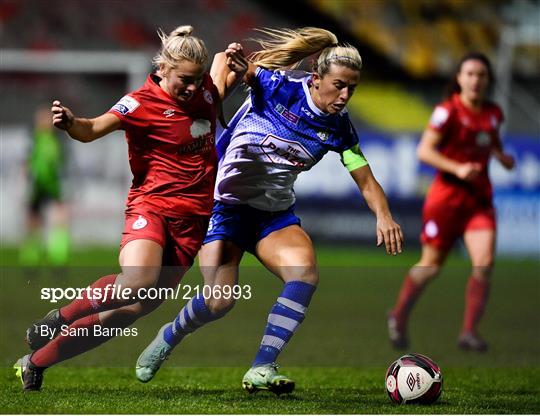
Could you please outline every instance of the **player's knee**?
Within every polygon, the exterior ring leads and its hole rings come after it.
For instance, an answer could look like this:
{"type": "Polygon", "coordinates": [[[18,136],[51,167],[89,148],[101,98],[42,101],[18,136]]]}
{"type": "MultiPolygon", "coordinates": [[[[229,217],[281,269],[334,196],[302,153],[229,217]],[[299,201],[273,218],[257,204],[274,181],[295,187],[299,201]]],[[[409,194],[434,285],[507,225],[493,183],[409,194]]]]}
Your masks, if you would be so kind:
{"type": "Polygon", "coordinates": [[[207,307],[210,312],[215,316],[223,316],[233,308],[235,304],[235,299],[231,298],[220,297],[218,298],[210,298],[205,301],[207,307]]]}
{"type": "Polygon", "coordinates": [[[299,281],[310,284],[314,286],[317,286],[319,282],[319,274],[316,266],[311,264],[306,266],[298,266],[284,267],[282,271],[282,277],[285,282],[295,281],[299,281]]]}
{"type": "Polygon", "coordinates": [[[151,300],[145,299],[128,306],[118,309],[118,319],[124,322],[129,326],[138,319],[148,314],[157,308],[163,301],[162,299],[153,299],[151,300]]]}
{"type": "Polygon", "coordinates": [[[493,262],[489,262],[491,263],[482,263],[487,265],[477,266],[473,265],[471,273],[471,276],[481,281],[489,280],[490,279],[493,267],[493,262]]]}
{"type": "Polygon", "coordinates": [[[298,279],[294,279],[297,280],[302,281],[302,282],[310,284],[314,286],[317,286],[319,282],[319,277],[318,273],[314,272],[305,275],[298,279]]]}
{"type": "Polygon", "coordinates": [[[423,284],[427,283],[435,278],[439,275],[441,270],[441,266],[437,264],[429,263],[431,264],[425,263],[419,263],[412,268],[410,273],[411,277],[416,283],[423,284]]]}
{"type": "Polygon", "coordinates": [[[102,320],[102,324],[110,328],[125,328],[131,325],[141,316],[140,311],[141,311],[140,304],[136,303],[127,307],[123,307],[106,313],[106,316],[102,320]]]}
{"type": "Polygon", "coordinates": [[[143,300],[137,303],[139,306],[137,310],[138,317],[141,317],[146,315],[155,310],[162,303],[164,299],[160,298],[156,298],[156,299],[147,300],[143,300]]]}
{"type": "Polygon", "coordinates": [[[120,284],[122,288],[129,289],[137,296],[137,294],[140,290],[155,287],[159,274],[158,268],[152,267],[124,267],[122,274],[120,279],[117,279],[116,284],[120,284]]]}

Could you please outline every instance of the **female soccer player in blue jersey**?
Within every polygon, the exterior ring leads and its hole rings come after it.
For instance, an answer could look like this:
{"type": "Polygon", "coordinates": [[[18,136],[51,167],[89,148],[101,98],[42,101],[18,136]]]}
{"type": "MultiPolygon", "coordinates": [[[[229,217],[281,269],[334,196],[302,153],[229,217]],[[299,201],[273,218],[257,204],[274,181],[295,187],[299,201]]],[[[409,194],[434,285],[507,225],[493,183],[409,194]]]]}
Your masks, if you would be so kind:
{"type": "MultiPolygon", "coordinates": [[[[385,243],[387,252],[394,255],[401,251],[403,237],[400,227],[392,218],[383,190],[375,179],[359,147],[357,135],[347,113],[346,106],[359,81],[362,62],[358,51],[349,44],[339,45],[336,36],[328,31],[316,28],[303,28],[296,30],[263,30],[269,39],[259,41],[263,49],[253,54],[244,80],[251,88],[249,98],[232,119],[229,127],[218,140],[217,146],[220,159],[214,196],[215,203],[204,245],[199,254],[205,284],[213,286],[234,286],[238,280],[238,266],[245,251],[255,254],[262,263],[284,282],[283,290],[271,310],[259,350],[250,369],[243,378],[243,386],[247,391],[270,390],[278,394],[293,391],[295,382],[277,372],[276,359],[302,321],[319,280],[313,244],[294,213],[295,196],[292,188],[298,174],[311,168],[329,151],[339,152],[343,163],[351,174],[377,219],[377,245],[385,243]],[[318,53],[318,58],[311,73],[280,70],[293,67],[309,56],[318,53]]],[[[191,299],[172,323],[163,326],[157,336],[137,360],[136,375],[142,382],[149,381],[172,350],[185,336],[204,324],[219,318],[232,308],[235,299],[199,296],[191,299]]]]}

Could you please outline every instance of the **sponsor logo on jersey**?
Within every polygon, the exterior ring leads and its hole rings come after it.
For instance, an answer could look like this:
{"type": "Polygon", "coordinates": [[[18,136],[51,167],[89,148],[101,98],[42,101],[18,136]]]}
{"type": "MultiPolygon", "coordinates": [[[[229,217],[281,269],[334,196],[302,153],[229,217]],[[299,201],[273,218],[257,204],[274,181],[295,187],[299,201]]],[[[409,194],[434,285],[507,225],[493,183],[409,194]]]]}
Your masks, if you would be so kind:
{"type": "Polygon", "coordinates": [[[132,225],[132,229],[137,230],[139,230],[145,227],[148,223],[146,219],[142,216],[140,214],[138,218],[132,225]]]}
{"type": "Polygon", "coordinates": [[[195,119],[190,127],[190,133],[193,138],[197,138],[202,137],[210,133],[211,131],[211,123],[209,120],[203,119],[195,119]]]}
{"type": "Polygon", "coordinates": [[[125,115],[134,111],[134,110],[140,106],[140,103],[134,98],[128,95],[127,95],[123,97],[110,109],[117,112],[123,115],[125,115]]]}
{"type": "Polygon", "coordinates": [[[263,151],[271,162],[277,164],[283,164],[290,165],[303,169],[307,164],[311,165],[317,161],[314,158],[303,145],[297,142],[288,140],[272,135],[267,135],[265,139],[262,141],[261,146],[263,151]]]}
{"type": "Polygon", "coordinates": [[[287,109],[281,104],[278,103],[275,108],[276,112],[282,116],[284,118],[290,122],[296,125],[298,122],[300,118],[299,116],[291,112],[287,109]]]}
{"type": "Polygon", "coordinates": [[[211,92],[205,89],[203,92],[203,97],[205,101],[209,104],[213,104],[214,101],[212,96],[211,92]]]}
{"type": "Polygon", "coordinates": [[[215,147],[215,138],[213,134],[211,134],[211,121],[204,119],[198,119],[193,121],[192,125],[190,127],[190,134],[195,140],[190,143],[180,146],[178,152],[179,154],[198,153],[204,153],[213,150],[215,147]]]}
{"type": "Polygon", "coordinates": [[[315,115],[310,111],[303,106],[301,108],[301,112],[303,113],[311,119],[315,119],[315,115]]]}
{"type": "Polygon", "coordinates": [[[431,124],[436,127],[439,128],[446,122],[449,116],[449,112],[446,108],[442,107],[436,107],[431,116],[430,121],[431,124]]]}
{"type": "Polygon", "coordinates": [[[485,147],[490,145],[491,143],[491,139],[490,135],[486,132],[484,131],[482,131],[478,133],[476,137],[476,144],[481,147],[485,147]]]}
{"type": "Polygon", "coordinates": [[[215,139],[213,135],[210,135],[205,137],[199,138],[188,144],[181,146],[178,151],[179,154],[198,153],[205,153],[215,149],[215,139]]]}
{"type": "Polygon", "coordinates": [[[175,111],[174,109],[168,109],[164,111],[163,114],[167,118],[172,117],[174,115],[175,111]]]}

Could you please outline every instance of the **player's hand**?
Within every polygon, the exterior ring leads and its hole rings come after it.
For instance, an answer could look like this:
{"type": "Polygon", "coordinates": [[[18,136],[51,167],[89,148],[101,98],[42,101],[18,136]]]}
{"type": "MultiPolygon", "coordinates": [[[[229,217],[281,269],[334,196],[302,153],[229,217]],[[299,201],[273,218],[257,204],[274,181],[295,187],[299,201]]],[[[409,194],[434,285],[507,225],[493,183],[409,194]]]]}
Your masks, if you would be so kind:
{"type": "Polygon", "coordinates": [[[52,116],[53,125],[58,128],[66,131],[70,129],[73,125],[75,117],[69,108],[62,106],[60,101],[54,100],[52,104],[51,110],[53,117],[52,116]]]}
{"type": "Polygon", "coordinates": [[[509,154],[505,153],[499,155],[498,159],[501,164],[508,170],[510,170],[514,168],[515,164],[515,160],[513,156],[509,154]]]}
{"type": "Polygon", "coordinates": [[[387,253],[390,254],[395,255],[402,252],[402,248],[404,239],[401,227],[389,216],[377,217],[377,246],[381,246],[383,242],[384,242],[387,253]]]}
{"type": "Polygon", "coordinates": [[[475,179],[481,172],[482,168],[482,164],[475,162],[468,162],[459,165],[456,170],[455,175],[460,179],[466,181],[471,181],[475,179]]]}
{"type": "Polygon", "coordinates": [[[238,74],[242,74],[246,72],[248,67],[248,63],[243,51],[243,46],[239,43],[235,42],[230,44],[229,44],[225,52],[227,59],[226,63],[230,69],[232,71],[238,74]]]}

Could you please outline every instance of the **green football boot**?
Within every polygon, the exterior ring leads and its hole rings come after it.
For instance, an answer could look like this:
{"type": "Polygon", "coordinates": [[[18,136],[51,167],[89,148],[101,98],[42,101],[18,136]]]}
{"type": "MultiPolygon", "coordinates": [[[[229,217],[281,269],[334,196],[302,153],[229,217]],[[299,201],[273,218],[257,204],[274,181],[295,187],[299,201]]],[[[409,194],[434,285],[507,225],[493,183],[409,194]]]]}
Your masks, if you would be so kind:
{"type": "Polygon", "coordinates": [[[163,335],[165,328],[172,323],[164,324],[154,339],[139,356],[136,363],[136,376],[139,381],[145,383],[151,380],[155,375],[163,363],[169,356],[173,349],[164,339],[163,335]]]}
{"type": "Polygon", "coordinates": [[[271,363],[250,368],[243,377],[242,385],[245,390],[250,393],[254,393],[260,390],[268,390],[278,395],[285,393],[291,393],[295,387],[295,382],[289,378],[277,373],[278,367],[275,363],[271,363]]]}
{"type": "Polygon", "coordinates": [[[43,375],[44,369],[35,366],[31,363],[30,358],[30,354],[28,354],[19,359],[14,365],[13,367],[16,371],[16,375],[21,381],[23,386],[23,390],[28,391],[37,391],[41,389],[43,379],[43,375]]]}

